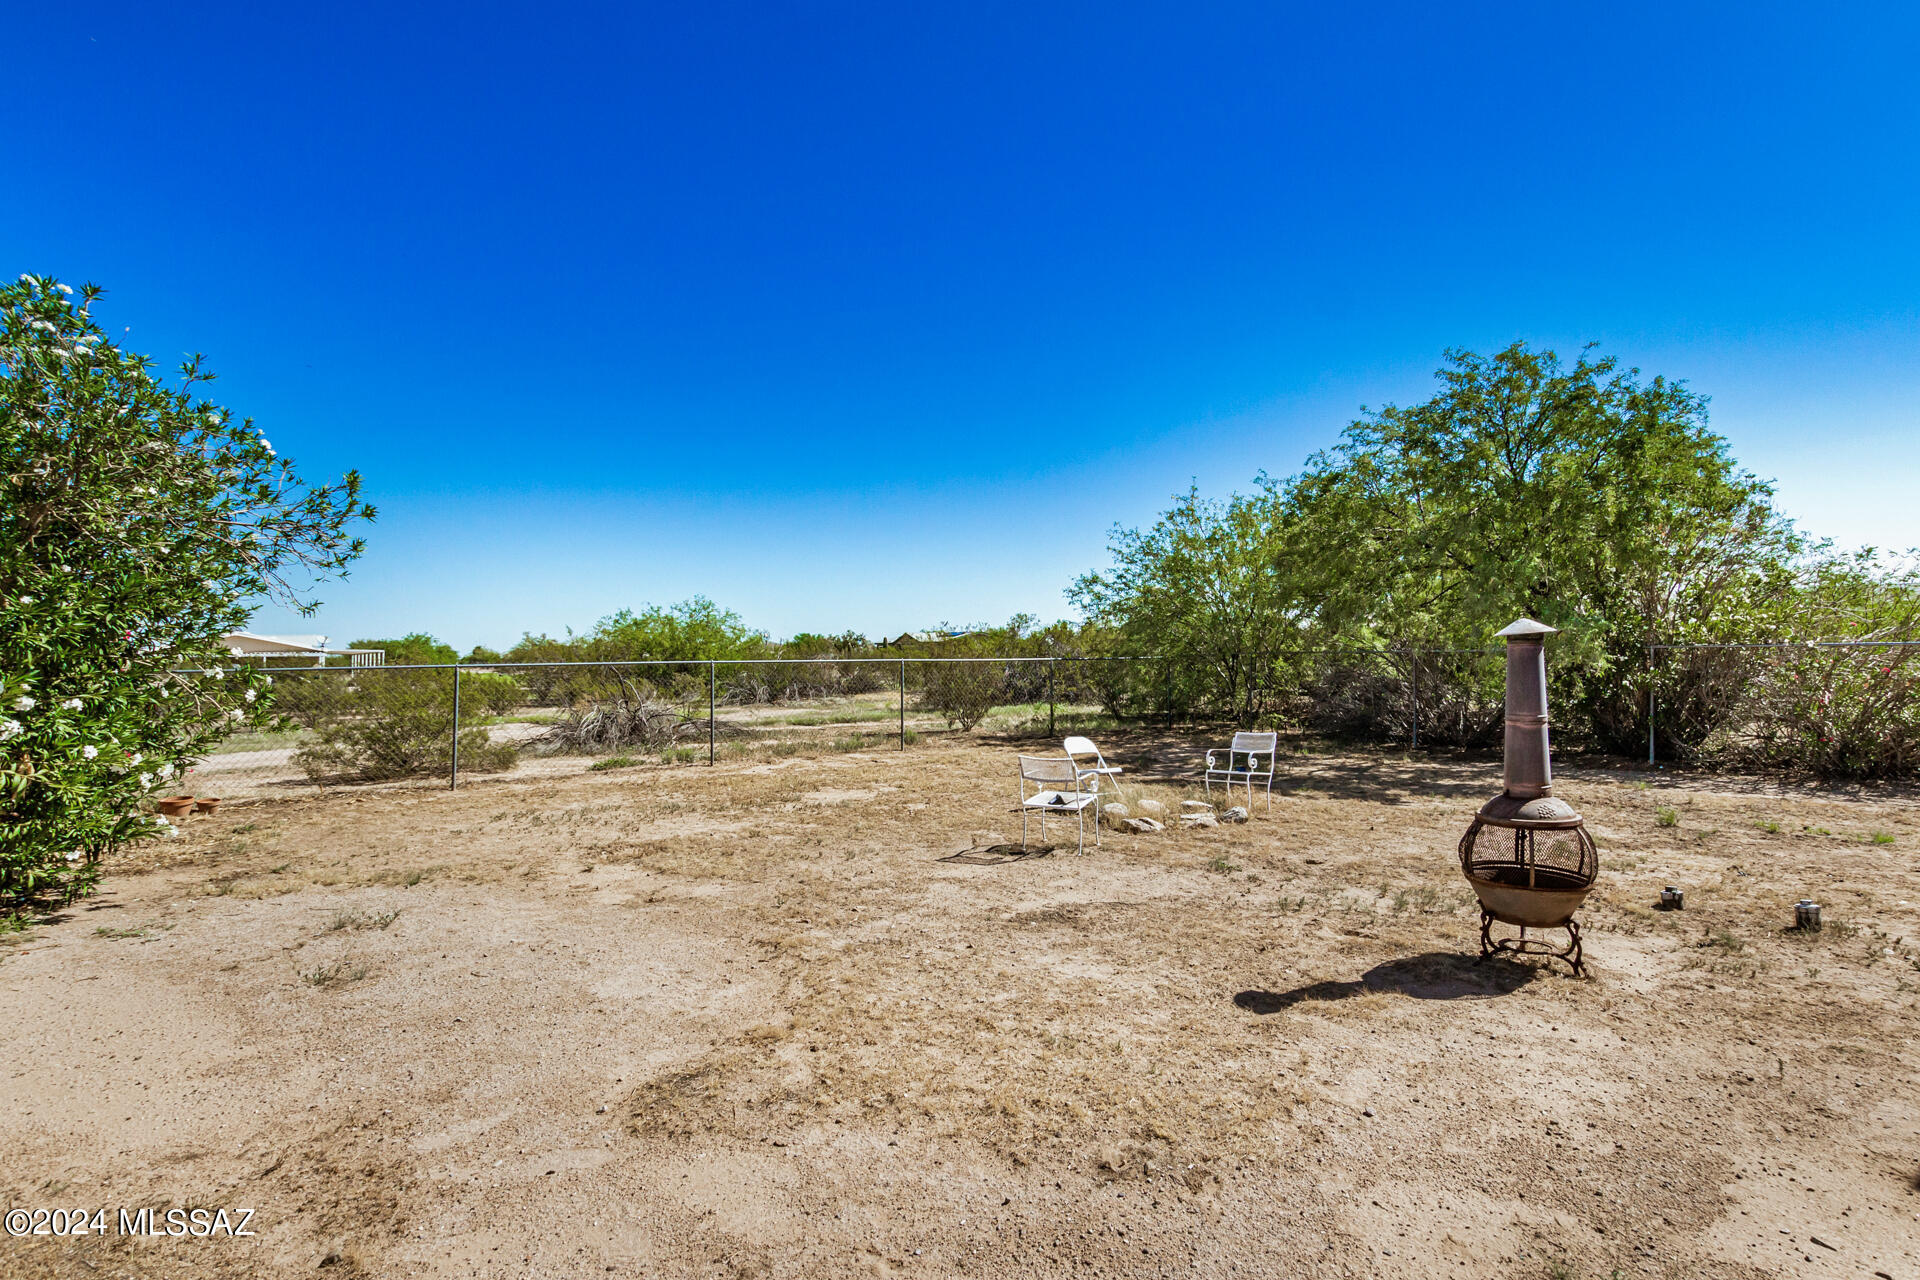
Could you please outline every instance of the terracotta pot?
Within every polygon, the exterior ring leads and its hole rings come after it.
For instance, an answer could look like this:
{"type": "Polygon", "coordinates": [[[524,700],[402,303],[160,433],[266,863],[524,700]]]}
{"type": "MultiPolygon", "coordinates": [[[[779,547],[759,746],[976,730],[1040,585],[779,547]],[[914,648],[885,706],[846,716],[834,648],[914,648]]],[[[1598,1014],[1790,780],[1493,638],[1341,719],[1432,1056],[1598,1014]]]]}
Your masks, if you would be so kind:
{"type": "Polygon", "coordinates": [[[157,808],[161,815],[170,818],[178,818],[187,815],[194,807],[195,802],[193,796],[175,796],[162,798],[157,801],[157,808]]]}
{"type": "Polygon", "coordinates": [[[194,806],[194,813],[209,814],[214,813],[221,802],[219,798],[209,797],[201,797],[196,800],[194,806]]]}

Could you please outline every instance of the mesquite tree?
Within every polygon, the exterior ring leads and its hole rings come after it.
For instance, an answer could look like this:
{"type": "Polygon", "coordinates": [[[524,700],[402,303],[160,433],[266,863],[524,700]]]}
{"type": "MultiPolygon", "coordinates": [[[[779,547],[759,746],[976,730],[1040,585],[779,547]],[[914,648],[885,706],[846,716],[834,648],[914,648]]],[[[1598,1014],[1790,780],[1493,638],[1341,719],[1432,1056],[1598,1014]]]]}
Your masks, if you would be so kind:
{"type": "Polygon", "coordinates": [[[145,802],[226,733],[271,719],[271,676],[230,660],[218,638],[242,626],[263,597],[311,611],[308,584],[343,571],[363,547],[351,526],[372,516],[353,472],[329,486],[305,485],[254,425],[200,394],[212,377],[195,355],[171,385],[151,372],[148,359],[110,341],[90,313],[102,290],[25,274],[0,289],[0,912],[34,899],[78,896],[93,887],[100,855],[131,839],[173,833],[145,802]]]}

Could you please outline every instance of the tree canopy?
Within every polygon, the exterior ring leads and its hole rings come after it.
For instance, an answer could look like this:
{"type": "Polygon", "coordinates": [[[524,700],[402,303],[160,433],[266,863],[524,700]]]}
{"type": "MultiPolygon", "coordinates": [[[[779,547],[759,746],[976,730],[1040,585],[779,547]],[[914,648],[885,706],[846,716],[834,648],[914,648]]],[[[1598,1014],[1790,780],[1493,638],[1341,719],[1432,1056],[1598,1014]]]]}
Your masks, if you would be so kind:
{"type": "MultiPolygon", "coordinates": [[[[1439,393],[1422,403],[1367,412],[1293,478],[1258,477],[1252,494],[1217,502],[1188,491],[1150,529],[1114,531],[1111,568],[1081,577],[1072,594],[1095,623],[1112,629],[1127,648],[1166,656],[1188,707],[1245,721],[1278,715],[1312,676],[1303,655],[1480,649],[1503,624],[1526,615],[1555,626],[1557,703],[1602,745],[1620,749],[1644,743],[1653,685],[1678,671],[1648,646],[1815,638],[1809,623],[1842,599],[1877,600],[1879,623],[1851,620],[1852,634],[1881,633],[1912,612],[1911,584],[1871,554],[1842,561],[1798,532],[1774,507],[1771,486],[1741,468],[1708,422],[1706,400],[1682,383],[1641,375],[1587,349],[1572,364],[1519,342],[1490,356],[1451,350],[1438,374],[1439,393]]],[[[1703,689],[1680,680],[1666,733],[1699,740],[1716,724],[1703,689]]],[[[1495,668],[1462,660],[1447,679],[1495,682],[1495,668]]],[[[1484,733],[1490,721],[1462,716],[1460,724],[1484,733]]]]}

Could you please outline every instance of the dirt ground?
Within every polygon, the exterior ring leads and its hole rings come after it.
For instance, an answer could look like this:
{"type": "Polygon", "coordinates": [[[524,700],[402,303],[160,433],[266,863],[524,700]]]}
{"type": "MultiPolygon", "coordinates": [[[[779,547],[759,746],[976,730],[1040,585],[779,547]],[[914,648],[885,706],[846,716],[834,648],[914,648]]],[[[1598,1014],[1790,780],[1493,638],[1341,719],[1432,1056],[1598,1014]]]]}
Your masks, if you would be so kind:
{"type": "MultiPolygon", "coordinates": [[[[457,792],[394,788],[230,807],[112,866],[102,893],[0,948],[0,1021],[8,1029],[0,1102],[0,1187],[8,1207],[107,1209],[106,1235],[0,1240],[5,1276],[877,1276],[1920,1277],[1920,799],[1910,790],[1827,790],[1560,763],[1557,789],[1587,815],[1602,848],[1604,875],[1586,910],[1588,979],[1544,961],[1476,963],[1478,921],[1452,851],[1475,807],[1498,787],[1497,761],[1354,753],[1296,755],[1248,826],[1102,837],[1099,849],[1003,860],[960,851],[1019,837],[1010,742],[885,751],[472,782],[457,792]],[[113,1230],[120,1207],[251,1209],[250,1238],[128,1238],[113,1230]],[[1810,936],[1785,930],[1798,897],[1821,900],[1829,926],[1810,936]],[[1683,913],[1650,909],[1667,882],[1687,888],[1683,913]]],[[[1132,793],[1179,801],[1198,743],[1113,735],[1132,793]]]]}

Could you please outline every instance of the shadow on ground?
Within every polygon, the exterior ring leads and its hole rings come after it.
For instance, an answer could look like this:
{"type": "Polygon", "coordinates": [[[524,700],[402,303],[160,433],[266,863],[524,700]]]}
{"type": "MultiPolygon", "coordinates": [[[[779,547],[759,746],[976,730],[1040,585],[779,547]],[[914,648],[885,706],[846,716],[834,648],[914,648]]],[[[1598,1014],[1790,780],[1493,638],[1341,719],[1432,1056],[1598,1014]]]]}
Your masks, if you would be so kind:
{"type": "Polygon", "coordinates": [[[1309,1001],[1336,1001],[1374,992],[1396,993],[1424,1000],[1483,999],[1509,994],[1534,980],[1539,971],[1533,967],[1497,957],[1481,960],[1452,953],[1433,952],[1389,961],[1370,969],[1357,980],[1345,982],[1323,981],[1280,992],[1254,989],[1239,992],[1232,998],[1238,1007],[1259,1015],[1279,1013],[1309,1001]]]}
{"type": "Polygon", "coordinates": [[[936,859],[940,862],[973,865],[996,865],[1021,861],[1028,858],[1048,856],[1056,850],[1055,845],[1033,845],[998,844],[985,847],[971,848],[936,859]]]}

